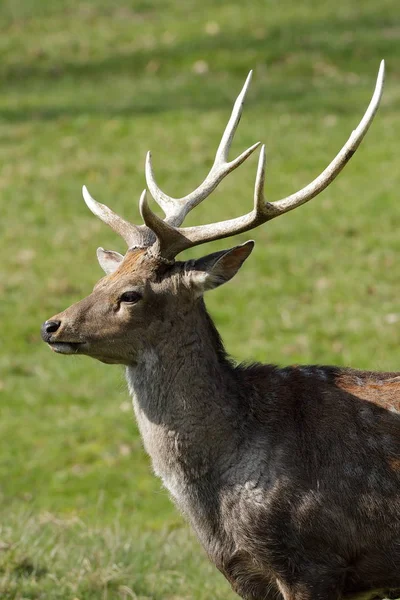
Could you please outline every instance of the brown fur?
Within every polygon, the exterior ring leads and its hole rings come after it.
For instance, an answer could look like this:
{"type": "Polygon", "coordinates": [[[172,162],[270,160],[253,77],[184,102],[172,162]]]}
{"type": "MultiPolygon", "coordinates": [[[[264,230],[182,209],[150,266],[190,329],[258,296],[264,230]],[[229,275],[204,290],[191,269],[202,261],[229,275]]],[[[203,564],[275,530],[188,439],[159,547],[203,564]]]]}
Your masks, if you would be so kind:
{"type": "Polygon", "coordinates": [[[378,373],[373,373],[359,374],[356,373],[340,375],[337,382],[338,387],[351,394],[359,398],[375,404],[388,410],[393,410],[400,413],[400,376],[390,373],[386,374],[378,373]]]}
{"type": "Polygon", "coordinates": [[[134,272],[136,279],[143,281],[147,280],[149,276],[149,272],[153,271],[159,267],[159,262],[150,256],[147,249],[134,249],[127,252],[126,256],[121,264],[116,271],[105,278],[108,282],[115,281],[119,281],[121,277],[128,275],[131,277],[134,272]]]}

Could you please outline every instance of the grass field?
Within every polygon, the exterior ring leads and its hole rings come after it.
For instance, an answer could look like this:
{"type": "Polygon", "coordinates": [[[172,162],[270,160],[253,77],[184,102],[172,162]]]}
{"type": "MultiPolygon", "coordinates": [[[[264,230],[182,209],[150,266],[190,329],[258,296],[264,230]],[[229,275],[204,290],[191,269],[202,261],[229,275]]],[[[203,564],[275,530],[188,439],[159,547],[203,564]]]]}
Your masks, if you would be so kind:
{"type": "MultiPolygon", "coordinates": [[[[228,348],[236,358],[281,363],[327,363],[382,370],[399,370],[399,254],[400,24],[397,1],[253,0],[248,8],[243,2],[178,0],[94,1],[4,0],[0,5],[0,252],[0,540],[0,599],[86,599],[218,600],[235,598],[224,579],[210,566],[196,540],[153,475],[139,439],[121,369],[87,359],[54,356],[39,338],[41,322],[87,294],[101,274],[94,252],[98,246],[124,251],[123,242],[86,209],[79,190],[84,182],[94,196],[128,218],[139,222],[138,197],[144,186],[144,153],[151,148],[159,185],[173,195],[183,195],[201,181],[209,168],[232,103],[251,67],[255,76],[231,155],[260,139],[268,144],[267,196],[273,201],[305,185],[326,166],[356,126],[369,101],[381,57],[387,61],[386,87],[380,112],[359,152],[332,186],[312,203],[233,242],[256,239],[256,249],[234,282],[209,294],[208,305],[228,348]]],[[[251,205],[256,158],[234,173],[187,221],[199,223],[243,214],[251,205]]],[[[225,247],[224,241],[202,250],[225,247]]]]}

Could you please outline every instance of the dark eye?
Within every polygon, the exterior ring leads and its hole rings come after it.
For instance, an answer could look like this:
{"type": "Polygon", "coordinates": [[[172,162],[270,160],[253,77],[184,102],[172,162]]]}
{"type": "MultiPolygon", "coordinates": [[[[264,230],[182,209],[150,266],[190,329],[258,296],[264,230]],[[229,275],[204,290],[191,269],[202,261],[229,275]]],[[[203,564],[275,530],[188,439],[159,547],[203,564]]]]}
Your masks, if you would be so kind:
{"type": "Polygon", "coordinates": [[[129,303],[135,303],[139,301],[142,297],[140,293],[135,291],[128,291],[124,293],[123,293],[120,298],[120,302],[129,303]]]}

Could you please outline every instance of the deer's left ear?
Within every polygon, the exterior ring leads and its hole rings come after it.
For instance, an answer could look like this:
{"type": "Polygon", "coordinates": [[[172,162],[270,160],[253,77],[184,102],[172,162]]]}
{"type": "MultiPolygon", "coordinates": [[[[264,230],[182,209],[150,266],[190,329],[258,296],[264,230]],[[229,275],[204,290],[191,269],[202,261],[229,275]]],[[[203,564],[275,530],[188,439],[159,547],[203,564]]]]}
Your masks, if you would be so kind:
{"type": "Polygon", "coordinates": [[[97,249],[97,257],[100,265],[106,274],[108,275],[114,272],[122,261],[124,257],[119,253],[115,251],[106,250],[101,247],[97,249]]]}
{"type": "Polygon", "coordinates": [[[209,290],[217,287],[232,279],[253,250],[254,245],[254,241],[248,241],[248,242],[230,249],[211,254],[196,260],[187,261],[186,267],[190,285],[200,295],[209,290]]]}

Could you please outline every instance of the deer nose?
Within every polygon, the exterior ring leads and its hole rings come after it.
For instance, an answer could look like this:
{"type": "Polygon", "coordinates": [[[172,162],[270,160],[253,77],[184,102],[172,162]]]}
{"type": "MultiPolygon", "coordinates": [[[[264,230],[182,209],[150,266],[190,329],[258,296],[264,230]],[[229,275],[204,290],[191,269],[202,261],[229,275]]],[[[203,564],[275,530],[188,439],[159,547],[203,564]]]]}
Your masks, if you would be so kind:
{"type": "Polygon", "coordinates": [[[61,321],[57,320],[49,320],[44,322],[41,328],[41,332],[42,338],[45,342],[49,341],[51,337],[51,334],[57,331],[61,325],[61,321]]]}

